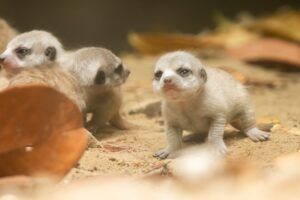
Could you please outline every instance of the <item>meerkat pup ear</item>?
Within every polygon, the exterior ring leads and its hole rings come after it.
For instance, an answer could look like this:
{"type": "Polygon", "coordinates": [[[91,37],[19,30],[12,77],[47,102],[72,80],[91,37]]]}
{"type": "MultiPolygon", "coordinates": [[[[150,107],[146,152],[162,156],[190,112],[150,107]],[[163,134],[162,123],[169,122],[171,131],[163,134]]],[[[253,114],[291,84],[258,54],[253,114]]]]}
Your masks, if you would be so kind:
{"type": "Polygon", "coordinates": [[[207,74],[205,70],[205,69],[202,68],[199,73],[201,78],[204,80],[205,83],[207,80],[207,74]]]}
{"type": "Polygon", "coordinates": [[[96,84],[105,84],[106,79],[105,72],[101,70],[99,70],[96,75],[94,82],[96,84]]]}
{"type": "Polygon", "coordinates": [[[50,46],[48,47],[47,47],[45,51],[45,55],[50,59],[48,60],[54,61],[56,59],[57,51],[55,47],[51,46],[50,46]]]}

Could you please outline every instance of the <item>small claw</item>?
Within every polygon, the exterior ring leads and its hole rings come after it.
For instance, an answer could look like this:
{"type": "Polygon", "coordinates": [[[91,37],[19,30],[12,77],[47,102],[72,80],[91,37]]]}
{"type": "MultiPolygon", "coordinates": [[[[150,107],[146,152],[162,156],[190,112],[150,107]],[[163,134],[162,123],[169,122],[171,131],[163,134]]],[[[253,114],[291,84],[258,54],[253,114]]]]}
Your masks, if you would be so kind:
{"type": "Polygon", "coordinates": [[[156,152],[153,156],[154,157],[158,158],[159,159],[166,159],[170,154],[171,153],[169,149],[167,148],[160,150],[156,152]]]}
{"type": "Polygon", "coordinates": [[[262,141],[264,141],[268,139],[269,137],[269,133],[267,132],[262,131],[257,128],[252,128],[254,129],[249,130],[246,134],[249,138],[255,142],[262,141]]]}
{"type": "Polygon", "coordinates": [[[216,152],[222,155],[224,155],[228,153],[228,150],[223,140],[221,141],[214,142],[214,141],[208,143],[213,144],[211,145],[215,148],[216,152]]]}

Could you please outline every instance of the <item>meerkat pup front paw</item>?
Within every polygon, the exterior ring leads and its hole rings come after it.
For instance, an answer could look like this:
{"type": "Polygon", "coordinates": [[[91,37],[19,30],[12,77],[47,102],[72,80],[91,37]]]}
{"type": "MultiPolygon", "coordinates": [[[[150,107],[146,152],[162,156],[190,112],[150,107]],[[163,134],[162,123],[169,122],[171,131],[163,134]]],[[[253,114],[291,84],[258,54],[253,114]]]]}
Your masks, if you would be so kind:
{"type": "Polygon", "coordinates": [[[168,145],[163,149],[156,152],[153,156],[158,158],[160,159],[164,159],[168,157],[174,153],[178,150],[180,150],[182,146],[182,129],[167,122],[166,129],[166,133],[168,145]]]}
{"type": "Polygon", "coordinates": [[[256,126],[255,128],[253,128],[249,130],[246,132],[245,133],[250,139],[256,142],[260,141],[264,141],[268,139],[269,137],[269,133],[264,131],[259,130],[256,126]]]}
{"type": "Polygon", "coordinates": [[[225,155],[228,151],[223,139],[224,131],[226,124],[231,123],[254,141],[262,141],[268,138],[268,133],[262,131],[257,128],[255,121],[253,109],[251,107],[246,89],[236,80],[229,74],[221,70],[212,68],[204,67],[198,58],[186,52],[180,51],[176,51],[162,56],[156,63],[153,84],[154,91],[163,97],[162,104],[162,110],[166,123],[167,147],[153,155],[163,159],[181,148],[182,132],[184,130],[208,134],[207,138],[207,142],[213,145],[218,152],[225,155]]]}

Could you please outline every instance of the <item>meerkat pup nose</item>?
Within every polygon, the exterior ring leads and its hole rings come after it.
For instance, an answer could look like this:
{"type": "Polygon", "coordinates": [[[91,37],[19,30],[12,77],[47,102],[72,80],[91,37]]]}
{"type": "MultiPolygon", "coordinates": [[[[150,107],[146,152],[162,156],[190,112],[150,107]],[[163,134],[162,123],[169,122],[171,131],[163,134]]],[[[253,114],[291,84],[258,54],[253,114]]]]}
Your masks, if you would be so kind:
{"type": "Polygon", "coordinates": [[[228,73],[219,69],[212,68],[204,66],[198,58],[191,54],[183,51],[178,51],[165,54],[159,58],[155,66],[153,85],[153,90],[162,97],[162,109],[165,121],[166,127],[167,146],[153,155],[162,159],[182,148],[182,134],[183,130],[207,135],[207,142],[211,144],[216,150],[223,155],[228,151],[223,139],[224,129],[226,124],[230,124],[242,131],[253,141],[263,141],[268,139],[269,134],[258,129],[255,122],[254,110],[250,103],[246,89],[228,73]]]}
{"type": "Polygon", "coordinates": [[[172,83],[172,79],[170,78],[164,78],[164,83],[168,84],[172,83]]]}

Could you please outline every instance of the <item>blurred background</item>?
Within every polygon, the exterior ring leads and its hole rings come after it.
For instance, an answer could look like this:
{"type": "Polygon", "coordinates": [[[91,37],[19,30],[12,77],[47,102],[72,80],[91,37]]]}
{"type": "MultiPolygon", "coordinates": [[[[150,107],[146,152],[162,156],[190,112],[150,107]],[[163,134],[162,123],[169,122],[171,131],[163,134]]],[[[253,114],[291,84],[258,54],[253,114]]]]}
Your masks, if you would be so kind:
{"type": "Polygon", "coordinates": [[[236,17],[238,13],[245,11],[250,13],[256,16],[260,16],[276,10],[281,7],[288,6],[294,9],[299,8],[300,0],[255,0],[249,1],[229,0],[225,1],[215,0],[191,0],[187,1],[173,0],[167,0],[161,1],[155,0],[149,1],[129,0],[125,1],[115,0],[66,0],[62,1],[56,0],[48,1],[30,0],[26,1],[12,0],[1,0],[0,15],[21,32],[36,29],[44,29],[52,32],[61,39],[67,48],[75,48],[83,46],[103,46],[119,53],[131,49],[127,41],[127,36],[130,31],[144,32],[151,31],[161,31],[189,33],[197,33],[203,30],[214,26],[214,15],[219,12],[230,18],[236,17]]]}

